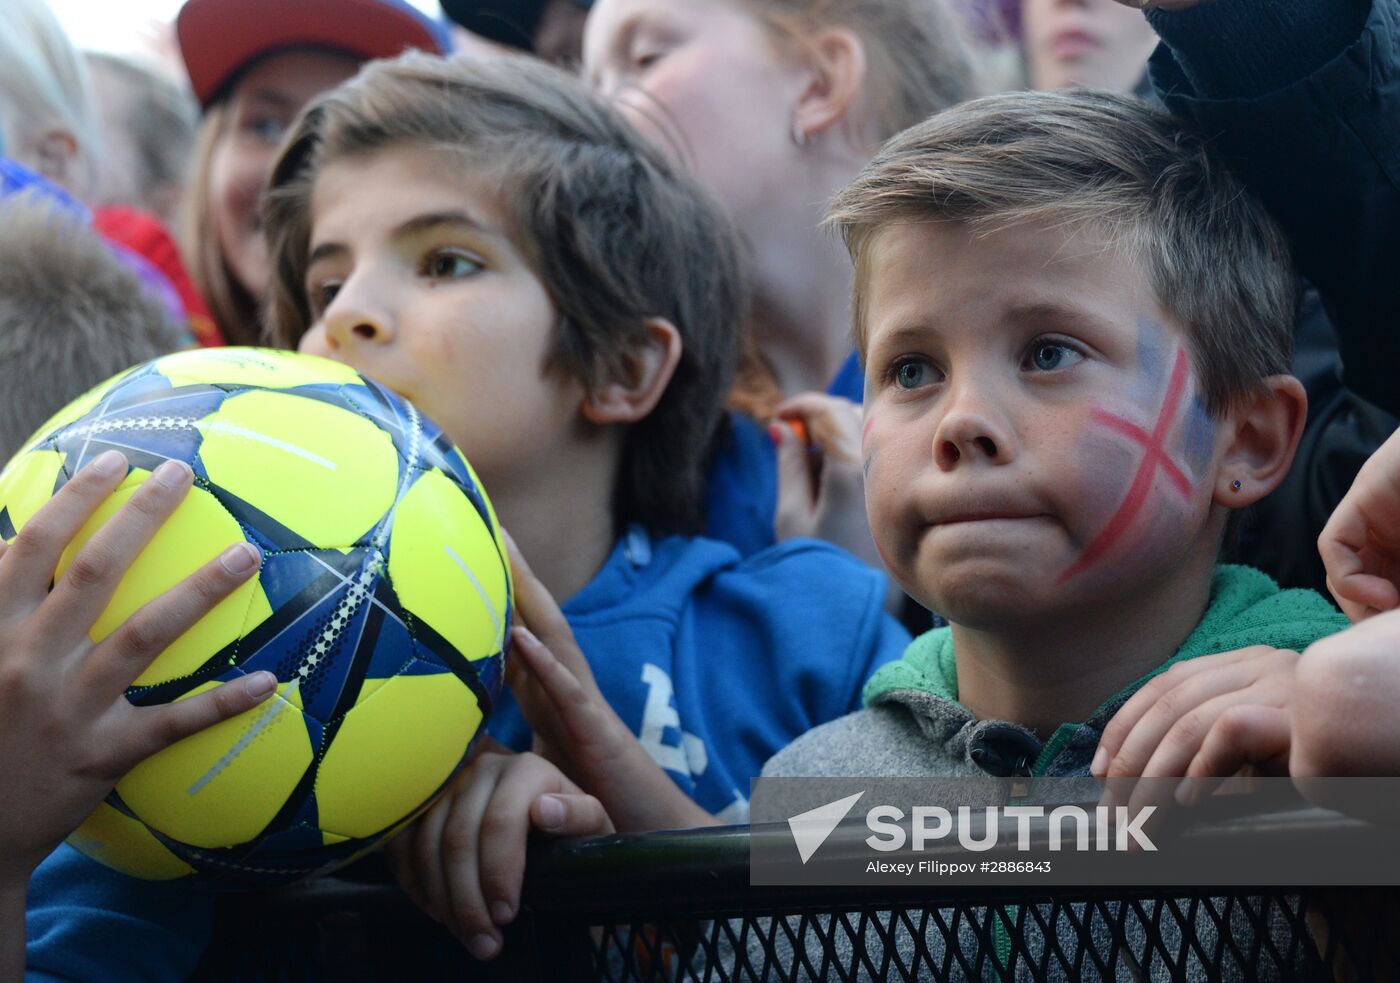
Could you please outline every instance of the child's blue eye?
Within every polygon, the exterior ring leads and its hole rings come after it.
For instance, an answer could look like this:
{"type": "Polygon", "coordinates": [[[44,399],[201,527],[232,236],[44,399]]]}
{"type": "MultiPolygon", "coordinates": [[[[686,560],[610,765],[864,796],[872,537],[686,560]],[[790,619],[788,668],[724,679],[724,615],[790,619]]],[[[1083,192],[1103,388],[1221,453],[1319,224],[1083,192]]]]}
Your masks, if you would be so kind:
{"type": "Polygon", "coordinates": [[[925,361],[913,359],[905,359],[894,366],[894,380],[897,386],[902,389],[914,389],[924,385],[931,381],[931,366],[925,361]]]}
{"type": "Polygon", "coordinates": [[[458,279],[473,274],[481,269],[481,264],[463,253],[453,250],[444,250],[433,253],[426,258],[424,271],[425,275],[433,278],[448,279],[458,279]]]}
{"type": "Polygon", "coordinates": [[[1037,370],[1047,372],[1065,368],[1083,360],[1083,355],[1072,347],[1063,343],[1047,341],[1038,341],[1031,348],[1028,355],[1029,366],[1037,370]]]}

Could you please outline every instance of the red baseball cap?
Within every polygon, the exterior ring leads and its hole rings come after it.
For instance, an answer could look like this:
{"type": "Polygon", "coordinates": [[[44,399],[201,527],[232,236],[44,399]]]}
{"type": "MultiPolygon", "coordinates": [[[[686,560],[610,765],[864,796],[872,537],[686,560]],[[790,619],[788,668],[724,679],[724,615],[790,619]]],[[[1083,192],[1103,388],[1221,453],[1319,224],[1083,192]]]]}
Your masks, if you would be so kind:
{"type": "Polygon", "coordinates": [[[176,29],[182,56],[196,97],[205,109],[218,98],[241,69],[265,54],[289,47],[310,47],[340,51],[364,60],[395,56],[410,48],[445,54],[452,47],[444,28],[402,0],[186,0],[177,17],[176,29]]]}

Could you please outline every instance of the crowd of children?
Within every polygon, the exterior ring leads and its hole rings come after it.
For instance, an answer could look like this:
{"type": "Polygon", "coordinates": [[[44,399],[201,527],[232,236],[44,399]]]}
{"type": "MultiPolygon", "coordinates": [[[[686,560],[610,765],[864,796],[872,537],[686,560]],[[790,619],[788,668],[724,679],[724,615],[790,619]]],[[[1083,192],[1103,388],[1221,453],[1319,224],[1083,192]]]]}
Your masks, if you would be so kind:
{"type": "MultiPolygon", "coordinates": [[[[171,110],[169,87],[147,86],[191,145],[178,258],[158,217],[102,214],[113,205],[163,209],[171,167],[163,157],[136,180],[132,153],[102,154],[83,65],[41,0],[6,0],[0,26],[0,337],[14,377],[0,401],[0,453],[8,456],[52,410],[109,373],[185,343],[268,343],[341,361],[414,401],[465,451],[509,532],[518,599],[509,689],[488,725],[494,740],[387,849],[401,887],[480,959],[494,958],[519,911],[527,838],[747,822],[749,781],[764,776],[1228,776],[1247,766],[1299,779],[1400,770],[1400,454],[1394,341],[1383,328],[1396,248],[1400,0],[1163,0],[1022,5],[1027,79],[1036,90],[987,95],[977,53],[944,0],[566,0],[443,4],[465,28],[536,55],[494,49],[479,37],[454,58],[450,30],[397,0],[186,0],[175,26],[194,102],[171,110]],[[1303,275],[1321,301],[1300,307],[1303,275]]],[[[182,885],[135,881],[60,843],[135,761],[266,699],[277,681],[263,673],[168,707],[136,709],[121,694],[163,647],[258,569],[256,550],[237,545],[94,645],[88,634],[123,573],[191,485],[188,467],[163,466],[54,579],[60,555],[127,471],[111,451],[69,481],[0,551],[0,794],[13,806],[0,815],[0,978],[175,980],[189,975],[208,937],[213,900],[182,885]]]]}

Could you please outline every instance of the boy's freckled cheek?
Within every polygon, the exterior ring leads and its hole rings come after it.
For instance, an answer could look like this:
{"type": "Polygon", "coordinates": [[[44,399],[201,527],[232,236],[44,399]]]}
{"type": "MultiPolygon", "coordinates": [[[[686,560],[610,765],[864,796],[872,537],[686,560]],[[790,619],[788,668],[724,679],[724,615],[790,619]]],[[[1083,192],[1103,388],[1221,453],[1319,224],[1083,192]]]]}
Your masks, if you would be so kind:
{"type": "MultiPolygon", "coordinates": [[[[1157,468],[1144,497],[1128,524],[1120,529],[1100,557],[1072,578],[1081,589],[1099,584],[1110,585],[1125,576],[1166,567],[1179,556],[1196,531],[1195,505],[1183,499],[1178,488],[1157,468]]],[[[1100,537],[1119,518],[1143,462],[1143,449],[1104,433],[1086,432],[1076,444],[1081,464],[1073,473],[1079,485],[1072,500],[1077,520],[1073,525],[1081,552],[1100,537]]]]}
{"type": "Polygon", "coordinates": [[[1067,470],[1067,477],[1071,477],[1076,486],[1072,497],[1078,515],[1076,525],[1079,532],[1094,532],[1106,524],[1123,502],[1131,484],[1141,455],[1111,435],[1085,430],[1074,451],[1075,459],[1067,470]]]}
{"type": "Polygon", "coordinates": [[[877,441],[872,438],[872,432],[877,421],[875,416],[867,416],[863,426],[861,444],[861,455],[865,477],[869,479],[876,457],[876,449],[877,441]]]}
{"type": "Polygon", "coordinates": [[[1112,414],[1137,422],[1150,431],[1160,411],[1163,396],[1164,380],[1157,376],[1134,376],[1120,381],[1120,387],[1105,399],[1099,408],[1112,414]]]}
{"type": "Polygon", "coordinates": [[[867,417],[862,437],[861,458],[865,472],[866,494],[871,515],[881,514],[887,517],[897,514],[909,505],[910,484],[931,461],[924,429],[919,425],[877,414],[867,417]]]}
{"type": "Polygon", "coordinates": [[[458,346],[456,342],[456,332],[449,327],[448,329],[437,332],[433,349],[433,356],[439,365],[454,365],[457,357],[458,346]]]}
{"type": "Polygon", "coordinates": [[[914,544],[904,542],[911,503],[909,491],[910,480],[917,471],[919,463],[908,459],[913,444],[912,437],[890,429],[890,425],[877,414],[867,416],[862,435],[862,458],[865,469],[865,493],[867,510],[877,551],[888,568],[897,570],[902,556],[907,563],[915,551],[914,544]]]}
{"type": "Polygon", "coordinates": [[[1175,558],[1182,554],[1197,532],[1195,513],[1159,475],[1137,524],[1138,528],[1127,544],[1127,553],[1122,562],[1124,566],[1148,569],[1164,569],[1176,562],[1175,558]]]}
{"type": "Polygon", "coordinates": [[[874,535],[873,540],[877,553],[884,567],[888,571],[896,571],[900,569],[900,565],[895,556],[884,541],[884,537],[878,535],[874,535]]]}

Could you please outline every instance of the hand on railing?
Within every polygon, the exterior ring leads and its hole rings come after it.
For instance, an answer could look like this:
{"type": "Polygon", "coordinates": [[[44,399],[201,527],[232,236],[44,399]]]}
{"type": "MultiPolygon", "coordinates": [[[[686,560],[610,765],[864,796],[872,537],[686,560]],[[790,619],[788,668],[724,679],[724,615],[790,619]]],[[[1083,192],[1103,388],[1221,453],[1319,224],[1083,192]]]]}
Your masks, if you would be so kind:
{"type": "Polygon", "coordinates": [[[535,735],[535,752],[561,769],[572,780],[601,801],[619,830],[631,831],[711,825],[717,821],[688,798],[662,770],[604,698],[562,612],[512,543],[509,548],[515,581],[517,614],[530,628],[518,625],[512,632],[513,652],[507,675],[509,685],[535,735]]]}
{"type": "MultiPolygon", "coordinates": [[[[1286,775],[1290,745],[1290,706],[1294,698],[1298,653],[1266,646],[1256,646],[1180,662],[1147,683],[1122,706],[1105,729],[1091,768],[1093,776],[1114,780],[1114,786],[1129,778],[1185,778],[1176,791],[1177,801],[1190,805],[1222,780],[1248,768],[1271,775],[1286,775]]],[[[1161,783],[1148,783],[1141,787],[1160,791],[1161,783]]],[[[1147,803],[1132,800],[1133,808],[1147,803]]]]}
{"type": "Polygon", "coordinates": [[[511,630],[512,658],[508,661],[507,680],[535,736],[536,753],[512,754],[490,740],[430,809],[389,845],[388,853],[397,881],[417,904],[454,933],[477,959],[493,959],[504,944],[501,928],[514,920],[519,910],[527,841],[532,830],[555,836],[603,835],[617,829],[651,829],[671,825],[705,825],[715,821],[685,796],[651,758],[602,696],[588,664],[558,606],[507,536],[519,621],[511,630]]]}
{"type": "Polygon", "coordinates": [[[557,837],[603,835],[614,829],[600,802],[583,792],[553,765],[535,755],[487,751],[477,756],[427,812],[390,843],[387,852],[397,882],[421,909],[448,928],[477,959],[490,960],[500,954],[503,943],[502,928],[510,924],[519,912],[527,843],[531,830],[557,837]]]}

